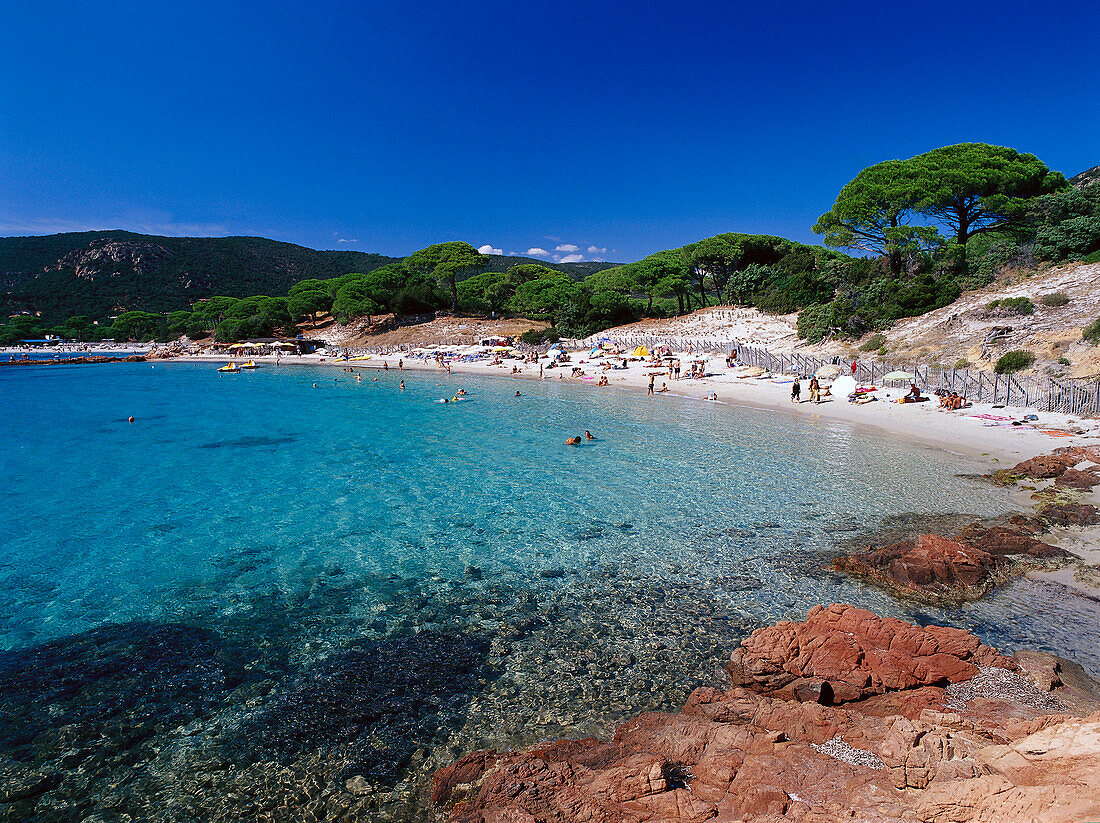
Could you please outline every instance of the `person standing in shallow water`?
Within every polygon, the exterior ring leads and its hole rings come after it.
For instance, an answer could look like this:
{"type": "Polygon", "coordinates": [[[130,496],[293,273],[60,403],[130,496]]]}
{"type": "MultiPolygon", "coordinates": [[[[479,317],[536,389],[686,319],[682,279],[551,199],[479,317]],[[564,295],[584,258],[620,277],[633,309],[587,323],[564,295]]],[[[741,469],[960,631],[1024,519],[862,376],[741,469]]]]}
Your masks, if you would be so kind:
{"type": "Polygon", "coordinates": [[[800,403],[800,383],[798,377],[796,377],[792,385],[791,394],[791,403],[800,403]]]}
{"type": "Polygon", "coordinates": [[[649,381],[647,395],[652,397],[654,394],[654,383],[655,377],[651,374],[649,378],[649,381]]]}

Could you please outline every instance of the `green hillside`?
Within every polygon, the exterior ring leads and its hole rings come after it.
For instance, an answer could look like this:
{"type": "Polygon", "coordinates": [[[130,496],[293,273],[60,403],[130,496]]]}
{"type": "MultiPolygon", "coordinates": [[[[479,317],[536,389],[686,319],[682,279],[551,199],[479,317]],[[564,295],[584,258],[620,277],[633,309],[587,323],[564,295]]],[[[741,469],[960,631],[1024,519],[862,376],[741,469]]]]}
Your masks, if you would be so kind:
{"type": "MultiPolygon", "coordinates": [[[[143,235],[124,231],[97,231],[44,236],[0,238],[0,311],[5,316],[20,312],[40,313],[44,324],[58,323],[77,314],[101,321],[128,310],[162,313],[189,308],[197,300],[212,296],[285,295],[292,284],[305,280],[326,280],[353,272],[367,273],[401,258],[355,251],[319,251],[293,244],[257,237],[185,238],[143,235]]],[[[546,263],[578,280],[614,264],[586,263],[554,265],[546,263]]],[[[541,262],[515,257],[490,257],[490,269],[503,271],[521,262],[541,262]]]]}

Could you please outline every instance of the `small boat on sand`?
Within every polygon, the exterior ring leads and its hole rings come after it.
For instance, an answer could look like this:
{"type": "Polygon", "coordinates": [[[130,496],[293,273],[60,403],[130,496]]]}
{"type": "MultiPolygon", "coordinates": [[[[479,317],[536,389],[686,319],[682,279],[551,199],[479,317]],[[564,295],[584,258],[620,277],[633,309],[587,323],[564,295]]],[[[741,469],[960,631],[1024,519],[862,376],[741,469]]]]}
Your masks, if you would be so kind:
{"type": "Polygon", "coordinates": [[[249,370],[256,369],[260,368],[259,364],[256,364],[251,358],[246,364],[242,364],[240,368],[249,370]]]}
{"type": "Polygon", "coordinates": [[[236,373],[241,371],[241,367],[238,366],[232,363],[231,363],[217,369],[219,372],[223,372],[236,373]]]}

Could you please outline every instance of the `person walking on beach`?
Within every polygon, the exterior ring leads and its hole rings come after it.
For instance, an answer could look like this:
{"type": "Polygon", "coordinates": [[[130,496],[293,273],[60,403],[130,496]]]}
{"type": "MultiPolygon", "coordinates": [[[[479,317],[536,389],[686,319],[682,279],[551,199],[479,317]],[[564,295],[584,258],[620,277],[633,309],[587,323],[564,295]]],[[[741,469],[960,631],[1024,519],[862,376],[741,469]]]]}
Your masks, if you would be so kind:
{"type": "Polygon", "coordinates": [[[818,379],[815,374],[811,379],[809,385],[810,395],[808,399],[816,404],[820,402],[820,387],[818,379]]]}
{"type": "Polygon", "coordinates": [[[654,396],[654,379],[655,381],[654,375],[650,374],[647,395],[650,396],[654,396]]]}
{"type": "Polygon", "coordinates": [[[800,385],[799,378],[796,376],[792,385],[791,394],[791,403],[800,403],[800,385]]]}
{"type": "Polygon", "coordinates": [[[681,366],[681,362],[679,358],[674,360],[674,369],[675,379],[680,379],[681,366]]]}

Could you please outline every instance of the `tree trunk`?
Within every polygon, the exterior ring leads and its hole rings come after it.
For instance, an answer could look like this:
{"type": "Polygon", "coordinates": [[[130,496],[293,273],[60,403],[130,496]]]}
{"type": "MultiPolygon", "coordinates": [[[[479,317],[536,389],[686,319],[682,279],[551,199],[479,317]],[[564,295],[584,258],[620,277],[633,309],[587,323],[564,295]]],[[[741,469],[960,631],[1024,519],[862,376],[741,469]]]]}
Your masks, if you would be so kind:
{"type": "Polygon", "coordinates": [[[682,315],[685,313],[684,308],[684,298],[683,293],[677,292],[676,297],[677,295],[679,310],[679,314],[682,315]]]}
{"type": "Polygon", "coordinates": [[[706,307],[706,294],[704,288],[704,282],[705,278],[701,278],[699,282],[699,286],[701,298],[701,307],[706,307]]]}
{"type": "Polygon", "coordinates": [[[892,273],[895,277],[900,276],[902,268],[902,260],[901,253],[896,249],[890,251],[887,255],[888,262],[892,273]]]}

